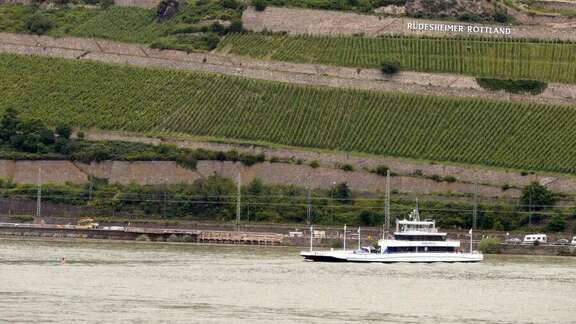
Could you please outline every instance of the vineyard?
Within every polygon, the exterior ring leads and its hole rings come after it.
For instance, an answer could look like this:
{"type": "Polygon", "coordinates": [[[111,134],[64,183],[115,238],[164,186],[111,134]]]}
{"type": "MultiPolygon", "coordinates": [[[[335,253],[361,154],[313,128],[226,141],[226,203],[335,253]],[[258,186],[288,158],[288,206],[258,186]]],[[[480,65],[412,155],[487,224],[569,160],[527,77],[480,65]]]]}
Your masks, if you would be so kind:
{"type": "Polygon", "coordinates": [[[243,33],[229,35],[220,43],[219,52],[274,60],[368,68],[378,68],[385,57],[391,57],[399,59],[404,70],[466,74],[476,76],[515,79],[529,79],[569,83],[576,83],[576,43],[546,42],[542,41],[446,38],[424,38],[392,36],[375,38],[361,37],[343,37],[289,36],[274,34],[243,33]]]}
{"type": "Polygon", "coordinates": [[[425,96],[313,87],[244,79],[220,75],[139,68],[59,59],[9,55],[0,55],[0,111],[13,106],[26,118],[40,118],[49,123],[65,122],[75,126],[143,132],[179,133],[308,147],[344,150],[394,156],[458,162],[524,169],[576,173],[576,107],[566,107],[425,96]]]}

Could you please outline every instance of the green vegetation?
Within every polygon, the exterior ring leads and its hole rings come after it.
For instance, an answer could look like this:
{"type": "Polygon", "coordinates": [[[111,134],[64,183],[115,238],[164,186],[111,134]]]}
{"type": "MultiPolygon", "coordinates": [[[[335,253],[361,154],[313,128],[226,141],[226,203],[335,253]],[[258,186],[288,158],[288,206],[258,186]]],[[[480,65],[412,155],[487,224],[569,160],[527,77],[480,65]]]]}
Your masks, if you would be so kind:
{"type": "MultiPolygon", "coordinates": [[[[92,178],[92,184],[77,185],[71,184],[58,185],[49,183],[42,186],[42,198],[45,203],[58,203],[65,210],[76,210],[83,216],[94,216],[105,221],[103,217],[112,216],[108,221],[122,218],[133,223],[145,220],[163,219],[164,225],[174,225],[180,219],[188,219],[227,222],[234,221],[236,210],[236,185],[232,180],[214,175],[204,179],[200,179],[191,184],[151,185],[129,185],[111,184],[102,179],[92,178]],[[66,204],[79,207],[68,209],[66,204]]],[[[242,222],[289,223],[307,223],[308,191],[305,187],[273,185],[267,185],[257,178],[242,186],[242,222]]],[[[340,183],[329,189],[316,189],[311,192],[312,220],[314,224],[380,226],[384,221],[383,197],[371,197],[351,191],[345,183],[340,183]]],[[[518,206],[507,204],[479,204],[478,227],[482,230],[494,229],[507,231],[520,230],[546,230],[552,221],[543,217],[530,227],[525,221],[526,215],[518,206]]],[[[458,203],[426,199],[419,202],[422,217],[435,219],[442,229],[468,229],[472,224],[472,204],[458,203]]],[[[0,179],[0,198],[35,201],[37,188],[35,184],[19,185],[0,179]]],[[[394,194],[391,200],[391,217],[405,217],[414,207],[413,198],[394,194]]],[[[19,217],[19,204],[7,204],[15,208],[10,213],[19,217]]],[[[31,221],[30,217],[23,216],[22,221],[31,221]]]]}
{"type": "Polygon", "coordinates": [[[546,187],[537,182],[532,182],[531,184],[523,188],[522,193],[521,199],[521,203],[525,209],[530,211],[535,210],[541,210],[554,205],[555,198],[552,192],[546,187]]]}
{"type": "Polygon", "coordinates": [[[156,146],[147,144],[115,141],[107,141],[93,142],[80,139],[71,139],[72,130],[69,126],[61,124],[53,130],[48,128],[44,123],[37,119],[22,120],[17,115],[15,110],[8,108],[0,120],[0,158],[16,160],[35,160],[39,159],[80,161],[87,163],[94,161],[98,162],[107,160],[126,161],[174,161],[184,167],[195,169],[198,160],[207,160],[240,162],[248,166],[265,161],[265,156],[261,154],[255,155],[235,151],[223,152],[217,152],[200,149],[195,150],[180,148],[169,145],[162,145],[156,146]]]}
{"type": "Polygon", "coordinates": [[[546,82],[537,81],[533,80],[504,80],[498,79],[480,78],[475,79],[479,85],[483,88],[493,91],[498,91],[503,90],[510,93],[529,93],[534,95],[541,94],[548,86],[546,82]]]}
{"type": "Polygon", "coordinates": [[[500,242],[498,239],[492,238],[485,238],[480,241],[479,245],[479,249],[482,253],[489,254],[496,254],[500,253],[500,242]]]}
{"type": "Polygon", "coordinates": [[[403,69],[426,72],[458,73],[491,78],[540,80],[570,83],[576,83],[576,43],[570,43],[521,40],[505,40],[470,38],[425,38],[390,36],[374,38],[362,37],[294,36],[275,34],[264,34],[245,33],[227,35],[218,48],[220,52],[266,59],[304,63],[312,63],[365,68],[381,68],[382,59],[388,56],[397,57],[403,69]]]}
{"type": "Polygon", "coordinates": [[[406,3],[406,0],[258,0],[252,2],[256,7],[257,3],[265,9],[267,5],[282,7],[293,7],[315,9],[346,11],[352,11],[364,13],[370,13],[379,7],[391,5],[402,6],[406,3]]]}
{"type": "Polygon", "coordinates": [[[557,215],[553,215],[547,225],[547,230],[551,232],[560,232],[565,230],[566,226],[566,218],[565,216],[560,214],[555,214],[557,215]]]}
{"type": "Polygon", "coordinates": [[[243,4],[234,0],[219,1],[213,0],[204,0],[182,6],[175,16],[166,20],[158,20],[156,10],[131,7],[114,7],[95,9],[88,9],[81,7],[50,9],[40,9],[36,6],[4,5],[0,6],[0,31],[20,33],[46,34],[53,36],[70,36],[98,38],[124,42],[148,44],[156,48],[167,48],[188,51],[205,51],[214,49],[219,41],[219,37],[229,32],[242,32],[242,25],[240,21],[243,4]],[[225,27],[221,22],[228,22],[229,26],[225,27]]]}
{"type": "Polygon", "coordinates": [[[273,143],[296,146],[344,150],[384,155],[525,169],[576,173],[576,137],[572,127],[576,124],[576,111],[575,107],[410,95],[394,93],[312,87],[290,84],[259,81],[219,75],[139,68],[70,60],[11,55],[0,55],[0,71],[3,81],[0,85],[0,111],[13,106],[26,118],[39,118],[52,125],[62,124],[84,127],[142,132],[176,133],[273,143]]]}
{"type": "Polygon", "coordinates": [[[401,68],[401,64],[399,59],[393,58],[386,58],[381,64],[381,70],[384,74],[389,75],[391,75],[399,73],[401,68]]]}

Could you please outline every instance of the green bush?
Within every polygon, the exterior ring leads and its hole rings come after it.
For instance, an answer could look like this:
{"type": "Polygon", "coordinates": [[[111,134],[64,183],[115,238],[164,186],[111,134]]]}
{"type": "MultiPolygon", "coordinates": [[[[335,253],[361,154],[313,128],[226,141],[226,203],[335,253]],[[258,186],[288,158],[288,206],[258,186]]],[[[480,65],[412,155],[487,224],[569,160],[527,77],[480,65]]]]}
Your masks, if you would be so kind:
{"type": "Polygon", "coordinates": [[[452,183],[457,181],[457,179],[453,176],[449,175],[451,176],[445,176],[443,179],[445,182],[452,183]]]}
{"type": "Polygon", "coordinates": [[[494,238],[485,238],[480,241],[479,245],[479,249],[482,253],[489,254],[496,254],[500,253],[500,241],[494,238]]]}
{"type": "Polygon", "coordinates": [[[529,93],[535,95],[541,94],[547,87],[549,85],[545,82],[533,80],[508,80],[485,78],[477,78],[476,81],[482,88],[493,91],[500,91],[502,90],[509,93],[529,93]]]}
{"type": "Polygon", "coordinates": [[[381,72],[387,75],[393,75],[399,73],[401,69],[401,65],[400,60],[399,60],[395,58],[387,58],[382,61],[381,66],[381,72]]]}
{"type": "Polygon", "coordinates": [[[547,225],[547,230],[551,232],[559,232],[564,231],[564,230],[566,226],[566,217],[560,214],[555,214],[557,215],[552,216],[550,220],[547,225]]]}
{"type": "Polygon", "coordinates": [[[314,160],[310,162],[310,167],[315,168],[316,168],[320,167],[320,165],[319,161],[315,160],[314,160]]]}
{"type": "Polygon", "coordinates": [[[266,0],[252,0],[252,4],[254,7],[256,11],[264,11],[266,8],[268,4],[266,0]]]}
{"type": "Polygon", "coordinates": [[[42,35],[47,33],[51,29],[54,27],[54,23],[50,19],[44,15],[40,14],[33,14],[27,18],[24,25],[26,30],[31,33],[38,35],[42,35]]]}
{"type": "Polygon", "coordinates": [[[138,241],[143,241],[147,242],[151,241],[151,240],[148,235],[144,234],[140,234],[142,235],[138,235],[135,240],[138,241]]]}
{"type": "Polygon", "coordinates": [[[387,166],[383,165],[378,165],[374,171],[377,175],[384,176],[386,176],[389,170],[389,168],[387,166]]]}
{"type": "Polygon", "coordinates": [[[354,167],[352,165],[348,164],[345,164],[341,166],[341,170],[348,172],[350,172],[354,171],[354,167]]]}

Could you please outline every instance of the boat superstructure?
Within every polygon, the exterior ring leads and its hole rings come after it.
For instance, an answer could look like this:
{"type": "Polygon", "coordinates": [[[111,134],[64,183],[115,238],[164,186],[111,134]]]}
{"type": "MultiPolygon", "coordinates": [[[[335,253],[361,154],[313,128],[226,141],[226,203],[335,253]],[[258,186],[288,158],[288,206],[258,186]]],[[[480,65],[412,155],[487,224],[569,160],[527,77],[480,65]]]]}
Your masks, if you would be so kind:
{"type": "MultiPolygon", "coordinates": [[[[420,220],[419,211],[417,207],[406,219],[396,220],[396,230],[393,234],[378,240],[378,246],[374,248],[364,247],[354,250],[308,251],[301,252],[301,256],[308,260],[331,262],[379,262],[383,263],[402,262],[420,262],[424,263],[437,262],[478,262],[483,260],[482,254],[472,250],[471,244],[469,253],[464,253],[461,248],[460,241],[447,239],[447,233],[438,231],[434,220],[420,220]]],[[[473,233],[470,231],[471,239],[473,233]]]]}

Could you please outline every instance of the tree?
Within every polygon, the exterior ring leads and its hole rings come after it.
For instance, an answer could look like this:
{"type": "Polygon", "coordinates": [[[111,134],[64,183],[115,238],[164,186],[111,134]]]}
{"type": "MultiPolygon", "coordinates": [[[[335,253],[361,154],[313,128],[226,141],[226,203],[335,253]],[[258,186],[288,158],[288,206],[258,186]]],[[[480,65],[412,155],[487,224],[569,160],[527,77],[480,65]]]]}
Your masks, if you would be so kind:
{"type": "Polygon", "coordinates": [[[39,35],[42,35],[48,32],[54,25],[52,21],[47,17],[43,15],[39,14],[35,14],[27,18],[25,22],[25,27],[28,32],[39,35]]]}
{"type": "Polygon", "coordinates": [[[399,73],[401,69],[401,64],[399,60],[395,58],[386,58],[382,61],[381,66],[381,72],[387,75],[393,75],[399,73]]]}
{"type": "Polygon", "coordinates": [[[267,5],[267,1],[265,0],[252,0],[252,5],[254,6],[256,11],[263,11],[266,9],[267,5]]]}
{"type": "Polygon", "coordinates": [[[367,226],[376,226],[382,224],[384,220],[384,215],[381,213],[376,212],[371,210],[363,210],[358,216],[358,222],[360,225],[367,226]]]}
{"type": "Polygon", "coordinates": [[[0,141],[5,142],[9,142],[11,137],[15,135],[19,126],[20,122],[16,110],[10,107],[4,112],[2,119],[0,121],[0,141]]]}
{"type": "Polygon", "coordinates": [[[531,184],[523,188],[522,193],[521,199],[521,203],[525,210],[541,210],[554,204],[554,198],[553,194],[549,189],[542,185],[537,182],[532,182],[531,184]]]}
{"type": "Polygon", "coordinates": [[[560,232],[564,230],[566,226],[566,221],[565,216],[564,216],[560,214],[555,214],[557,215],[552,216],[547,226],[547,229],[552,232],[560,232]]]}
{"type": "Polygon", "coordinates": [[[346,182],[342,183],[341,183],[336,186],[334,194],[335,198],[338,202],[349,204],[353,204],[352,194],[350,189],[346,182]]]}
{"type": "Polygon", "coordinates": [[[55,131],[59,138],[68,139],[70,138],[72,131],[71,127],[67,125],[63,124],[59,124],[56,128],[55,131]]]}

